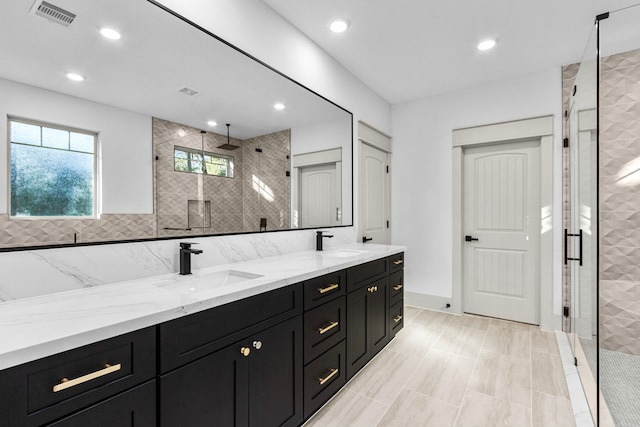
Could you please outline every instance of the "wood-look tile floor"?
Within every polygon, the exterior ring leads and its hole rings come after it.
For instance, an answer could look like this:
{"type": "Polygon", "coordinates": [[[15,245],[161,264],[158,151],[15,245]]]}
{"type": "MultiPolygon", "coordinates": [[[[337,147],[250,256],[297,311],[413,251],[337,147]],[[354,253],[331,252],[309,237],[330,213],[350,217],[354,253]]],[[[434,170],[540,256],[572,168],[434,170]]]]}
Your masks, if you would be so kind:
{"type": "Polygon", "coordinates": [[[326,427],[420,426],[493,427],[501,426],[524,427],[572,427],[575,423],[555,334],[541,331],[536,327],[523,324],[469,315],[459,316],[406,306],[405,311],[405,326],[392,342],[384,349],[326,405],[306,423],[306,427],[326,427]]]}

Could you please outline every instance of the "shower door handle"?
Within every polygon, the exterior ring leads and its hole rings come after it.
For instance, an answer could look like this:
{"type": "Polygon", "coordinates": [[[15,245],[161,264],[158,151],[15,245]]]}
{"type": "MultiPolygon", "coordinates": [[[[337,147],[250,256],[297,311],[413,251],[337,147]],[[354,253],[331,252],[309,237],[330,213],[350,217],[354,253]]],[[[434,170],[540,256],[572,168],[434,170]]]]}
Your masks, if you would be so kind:
{"type": "Polygon", "coordinates": [[[572,233],[568,233],[568,229],[564,229],[564,264],[567,265],[568,261],[579,261],[579,265],[582,266],[583,264],[583,231],[584,230],[580,229],[578,234],[572,233]],[[579,258],[569,257],[568,254],[568,237],[579,237],[579,258]]]}

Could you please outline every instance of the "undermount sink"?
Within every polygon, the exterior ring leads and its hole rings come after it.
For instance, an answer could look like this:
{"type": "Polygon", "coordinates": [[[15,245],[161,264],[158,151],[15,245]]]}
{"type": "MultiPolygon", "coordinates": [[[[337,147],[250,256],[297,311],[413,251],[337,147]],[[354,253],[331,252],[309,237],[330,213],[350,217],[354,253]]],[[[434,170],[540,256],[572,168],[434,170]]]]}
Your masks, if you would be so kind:
{"type": "Polygon", "coordinates": [[[365,250],[347,249],[336,249],[334,250],[329,250],[324,252],[323,255],[330,257],[342,258],[346,258],[361,255],[369,252],[365,250]]]}
{"type": "Polygon", "coordinates": [[[248,281],[254,279],[263,277],[263,275],[234,270],[225,270],[218,272],[197,276],[181,277],[168,283],[166,282],[155,284],[155,286],[167,289],[187,290],[195,293],[228,286],[248,281]]]}

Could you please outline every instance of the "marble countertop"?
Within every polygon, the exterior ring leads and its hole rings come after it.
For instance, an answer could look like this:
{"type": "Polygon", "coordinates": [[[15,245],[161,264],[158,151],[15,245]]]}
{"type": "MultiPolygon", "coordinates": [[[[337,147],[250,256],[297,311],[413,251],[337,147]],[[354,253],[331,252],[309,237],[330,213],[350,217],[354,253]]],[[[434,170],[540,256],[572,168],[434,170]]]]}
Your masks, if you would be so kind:
{"type": "Polygon", "coordinates": [[[74,348],[126,333],[309,279],[404,251],[406,247],[371,244],[353,244],[321,252],[305,251],[194,270],[191,276],[181,276],[176,273],[11,301],[0,303],[0,370],[74,348]]]}

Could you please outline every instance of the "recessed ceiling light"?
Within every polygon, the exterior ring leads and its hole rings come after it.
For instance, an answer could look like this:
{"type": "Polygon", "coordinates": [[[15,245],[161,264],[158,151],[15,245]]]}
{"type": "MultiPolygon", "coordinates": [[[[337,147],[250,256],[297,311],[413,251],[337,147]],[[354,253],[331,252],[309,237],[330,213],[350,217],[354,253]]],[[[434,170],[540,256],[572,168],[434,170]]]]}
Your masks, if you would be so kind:
{"type": "Polygon", "coordinates": [[[496,44],[496,40],[492,39],[488,39],[481,42],[477,45],[478,50],[484,51],[492,49],[496,44]]]}
{"type": "Polygon", "coordinates": [[[281,110],[285,108],[285,105],[281,103],[276,103],[275,105],[274,103],[274,108],[278,110],[281,110]]]}
{"type": "Polygon", "coordinates": [[[340,33],[343,32],[347,30],[350,24],[348,20],[344,19],[340,19],[333,21],[330,25],[331,32],[332,31],[336,33],[340,33]]]}
{"type": "Polygon", "coordinates": [[[217,122],[212,120],[211,120],[207,122],[207,125],[212,127],[217,126],[217,122]]]}
{"type": "Polygon", "coordinates": [[[113,29],[109,28],[103,28],[99,31],[104,37],[113,40],[118,40],[122,37],[121,36],[119,32],[113,29]]]}
{"type": "Polygon", "coordinates": [[[79,82],[84,80],[84,78],[82,75],[75,73],[67,73],[67,78],[71,79],[69,80],[77,81],[79,82]]]}

